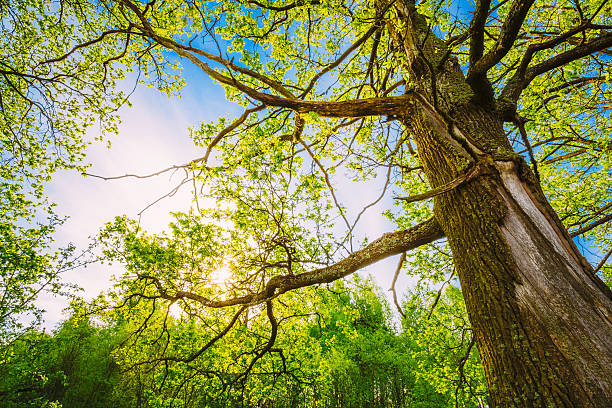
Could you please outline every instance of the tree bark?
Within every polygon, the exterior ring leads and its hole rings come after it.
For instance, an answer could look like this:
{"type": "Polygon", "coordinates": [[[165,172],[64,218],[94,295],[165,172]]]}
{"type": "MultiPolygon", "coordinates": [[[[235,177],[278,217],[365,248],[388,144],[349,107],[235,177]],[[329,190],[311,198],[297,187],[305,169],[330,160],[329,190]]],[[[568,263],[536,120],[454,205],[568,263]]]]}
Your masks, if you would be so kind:
{"type": "Polygon", "coordinates": [[[439,49],[445,45],[427,29],[423,18],[408,6],[397,6],[397,17],[403,24],[388,22],[391,31],[398,26],[408,26],[409,30],[395,31],[395,40],[407,57],[407,81],[421,97],[410,115],[403,118],[404,124],[416,142],[420,159],[432,189],[447,185],[477,166],[481,167],[478,176],[434,198],[434,215],[449,241],[487,379],[493,407],[605,407],[612,401],[612,293],[594,273],[587,261],[582,257],[552,208],[546,200],[536,180],[523,159],[514,153],[503,131],[503,123],[494,105],[483,103],[466,82],[456,61],[442,59],[439,49]]]}

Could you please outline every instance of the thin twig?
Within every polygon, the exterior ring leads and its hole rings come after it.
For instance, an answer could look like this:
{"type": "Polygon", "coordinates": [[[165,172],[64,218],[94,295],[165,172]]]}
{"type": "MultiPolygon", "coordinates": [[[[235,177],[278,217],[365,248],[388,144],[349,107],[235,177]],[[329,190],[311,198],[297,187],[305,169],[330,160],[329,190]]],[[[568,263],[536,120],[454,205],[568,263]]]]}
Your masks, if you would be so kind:
{"type": "Polygon", "coordinates": [[[450,283],[450,282],[454,276],[455,272],[454,268],[448,280],[444,282],[438,291],[435,299],[433,304],[427,317],[427,320],[429,320],[441,296],[442,291],[446,285],[450,283]]]}
{"type": "Polygon", "coordinates": [[[395,287],[400,271],[406,258],[406,252],[403,252],[398,263],[394,276],[390,290],[391,292],[392,290],[394,303],[397,308],[398,312],[401,314],[402,318],[406,318],[406,316],[401,307],[398,301],[396,292],[395,287]]]}

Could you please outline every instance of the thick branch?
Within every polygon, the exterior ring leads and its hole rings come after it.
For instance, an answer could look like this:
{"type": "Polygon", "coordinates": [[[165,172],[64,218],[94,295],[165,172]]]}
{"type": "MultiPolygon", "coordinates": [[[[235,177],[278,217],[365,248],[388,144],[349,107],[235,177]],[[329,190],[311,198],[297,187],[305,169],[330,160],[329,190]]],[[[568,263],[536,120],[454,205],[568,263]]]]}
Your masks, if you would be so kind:
{"type": "Polygon", "coordinates": [[[482,58],[484,50],[484,31],[489,9],[490,7],[491,0],[478,0],[476,4],[476,10],[469,29],[470,41],[470,66],[475,65],[478,60],[482,58]]]}
{"type": "MultiPolygon", "coordinates": [[[[516,104],[522,92],[529,84],[534,79],[538,76],[554,69],[602,50],[612,47],[612,33],[606,33],[598,37],[559,54],[547,60],[527,68],[527,64],[531,59],[531,55],[538,49],[543,49],[543,45],[536,45],[528,55],[528,60],[523,61],[522,66],[509,81],[498,98],[504,112],[504,119],[512,121],[516,104]]],[[[546,45],[555,46],[558,39],[546,41],[546,45]]]]}
{"type": "Polygon", "coordinates": [[[525,80],[528,84],[536,77],[544,73],[578,59],[585,57],[593,53],[612,47],[612,33],[607,33],[593,40],[580,45],[549,59],[530,68],[526,71],[525,80]]]}
{"type": "Polygon", "coordinates": [[[212,300],[191,292],[177,291],[175,295],[170,295],[156,278],[146,277],[153,280],[162,298],[172,301],[180,299],[191,299],[207,307],[218,308],[236,305],[249,305],[260,304],[288,291],[318,284],[329,283],[347,276],[365,267],[385,258],[407,251],[432,242],[443,237],[443,233],[437,222],[432,218],[410,229],[385,234],[362,249],[353,253],[346,258],[332,265],[296,275],[278,275],[270,279],[263,290],[259,292],[239,297],[223,300],[212,300]]]}
{"type": "Polygon", "coordinates": [[[535,0],[515,0],[512,5],[508,15],[502,26],[500,35],[495,44],[489,52],[472,65],[471,63],[468,75],[468,81],[486,73],[489,69],[501,61],[502,58],[509,52],[513,45],[530,8],[535,0]]]}
{"type": "Polygon", "coordinates": [[[406,113],[411,107],[412,96],[408,95],[386,97],[382,98],[372,98],[344,101],[331,102],[309,101],[288,97],[282,97],[260,92],[232,78],[219,73],[193,54],[172,42],[162,41],[163,45],[176,51],[179,55],[188,59],[214,79],[222,83],[233,87],[243,92],[247,95],[269,106],[288,108],[300,113],[312,112],[325,117],[353,117],[376,116],[406,113]]]}
{"type": "Polygon", "coordinates": [[[315,5],[319,5],[320,1],[316,0],[308,1],[303,0],[299,0],[287,5],[283,6],[274,6],[269,4],[267,5],[255,0],[249,0],[248,3],[253,4],[263,9],[279,12],[289,11],[294,8],[306,5],[309,6],[315,5]]]}
{"type": "MultiPolygon", "coordinates": [[[[362,99],[346,101],[330,102],[308,101],[295,98],[284,87],[281,83],[264,75],[236,65],[215,55],[193,47],[183,45],[171,39],[158,35],[153,29],[141,11],[133,4],[127,0],[122,1],[136,14],[142,23],[142,27],[137,27],[143,34],[166,48],[173,50],[180,56],[186,58],[192,62],[208,75],[221,83],[232,87],[268,106],[283,107],[302,113],[312,112],[325,117],[356,117],[390,115],[396,115],[406,113],[411,106],[410,101],[412,97],[407,95],[391,97],[362,99]],[[262,82],[278,92],[283,97],[261,92],[243,83],[232,77],[219,73],[198,57],[199,56],[221,64],[237,72],[244,74],[262,82]]],[[[364,42],[370,34],[362,38],[364,42]]],[[[371,31],[375,31],[374,26],[371,31]]]]}

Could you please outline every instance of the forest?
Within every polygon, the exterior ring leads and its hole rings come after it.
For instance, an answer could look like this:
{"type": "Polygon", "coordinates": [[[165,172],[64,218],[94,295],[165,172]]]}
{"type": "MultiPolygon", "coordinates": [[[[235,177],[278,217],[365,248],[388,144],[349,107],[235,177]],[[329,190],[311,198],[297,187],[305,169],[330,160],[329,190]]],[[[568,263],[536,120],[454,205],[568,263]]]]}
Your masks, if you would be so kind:
{"type": "Polygon", "coordinates": [[[612,399],[612,3],[607,0],[114,0],[17,0],[0,4],[0,407],[517,407],[606,407],[612,399]],[[226,102],[241,112],[194,123],[179,138],[191,139],[192,159],[140,175],[118,167],[116,175],[93,173],[89,147],[107,143],[120,132],[123,112],[135,103],[134,91],[147,86],[175,101],[188,91],[212,95],[212,89],[223,89],[226,102]],[[174,184],[146,209],[181,191],[190,194],[189,209],[171,211],[171,222],[162,232],[147,230],[138,214],[114,214],[85,245],[58,243],[57,236],[71,215],[60,212],[51,195],[55,181],[67,174],[113,183],[173,176],[174,184]],[[119,269],[102,293],[84,293],[65,276],[90,267],[119,269]],[[45,327],[44,296],[70,302],[64,317],[51,331],[45,327]],[[382,286],[370,267],[388,258],[395,261],[392,278],[382,286]],[[372,213],[393,227],[374,235],[368,223],[372,213]],[[398,291],[397,280],[409,279],[410,287],[398,291]]]}

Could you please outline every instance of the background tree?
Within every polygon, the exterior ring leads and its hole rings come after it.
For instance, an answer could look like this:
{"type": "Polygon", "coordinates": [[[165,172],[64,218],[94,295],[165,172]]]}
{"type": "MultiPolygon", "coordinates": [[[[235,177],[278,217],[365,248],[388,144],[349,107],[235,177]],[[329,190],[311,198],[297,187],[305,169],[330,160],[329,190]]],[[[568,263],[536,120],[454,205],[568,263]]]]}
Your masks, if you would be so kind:
{"type": "Polygon", "coordinates": [[[120,337],[112,326],[103,328],[96,327],[88,321],[74,317],[63,322],[60,328],[51,335],[44,333],[28,333],[18,338],[2,349],[0,360],[0,370],[3,379],[0,383],[0,393],[3,399],[3,405],[9,408],[38,407],[76,407],[85,406],[108,407],[127,407],[136,405],[130,403],[133,399],[130,393],[120,394],[119,382],[121,378],[119,367],[112,358],[111,351],[119,342],[120,337]]]}
{"type": "MultiPolygon", "coordinates": [[[[478,1],[470,15],[456,12],[453,3],[393,1],[367,3],[303,1],[291,2],[154,2],[143,4],[125,0],[115,3],[98,2],[91,10],[100,27],[97,44],[124,44],[132,61],[155,66],[155,55],[188,60],[226,88],[228,100],[245,106],[244,114],[228,125],[224,119],[192,132],[196,145],[207,148],[204,155],[183,166],[187,175],[183,183],[193,182],[196,201],[205,196],[215,199],[220,207],[178,220],[171,243],[148,238],[118,223],[107,231],[111,254],[124,260],[130,272],[122,285],[130,291],[123,304],[144,299],[154,308],[161,302],[176,304],[208,323],[208,315],[228,316],[228,324],[204,339],[196,352],[173,350],[163,361],[185,361],[215,350],[215,343],[231,333],[239,318],[255,308],[269,329],[254,332],[251,352],[240,356],[238,367],[247,375],[262,357],[269,356],[268,364],[283,364],[282,354],[275,351],[280,319],[276,318],[291,290],[338,280],[380,259],[405,252],[446,237],[484,367],[493,406],[602,406],[612,398],[612,348],[611,293],[595,273],[606,268],[609,251],[609,152],[610,6],[608,2],[478,1]],[[334,181],[340,172],[360,180],[383,176],[384,192],[363,210],[393,195],[399,204],[388,211],[400,228],[355,251],[356,225],[362,213],[350,214],[334,181]],[[603,249],[603,259],[594,269],[577,249],[571,235],[585,236],[603,249]],[[233,283],[211,290],[210,280],[214,269],[230,270],[233,283]],[[553,184],[560,179],[572,183],[562,189],[553,184]],[[422,201],[433,198],[433,207],[422,201]]],[[[88,49],[88,41],[75,45],[79,51],[88,49]]],[[[408,263],[428,258],[426,251],[408,263]]]]}
{"type": "Polygon", "coordinates": [[[183,313],[166,316],[162,309],[158,313],[164,323],[155,324],[155,316],[148,320],[149,329],[141,328],[141,336],[135,337],[133,324],[141,324],[138,311],[150,313],[149,304],[134,305],[128,315],[120,308],[95,317],[95,321],[79,318],[83,311],[74,307],[73,315],[51,334],[30,333],[14,340],[0,355],[0,394],[7,407],[149,407],[233,407],[237,406],[304,407],[482,407],[486,399],[485,384],[477,353],[472,343],[464,307],[457,289],[450,289],[437,300],[435,308],[420,295],[412,297],[407,307],[402,329],[398,329],[383,295],[368,281],[335,282],[330,289],[311,290],[286,305],[297,310],[306,298],[318,305],[317,312],[288,315],[276,343],[286,357],[287,373],[262,359],[241,386],[225,389],[215,378],[218,374],[228,381],[242,373],[236,358],[264,325],[256,316],[239,321],[234,335],[225,337],[223,347],[213,354],[189,363],[157,360],[165,344],[171,352],[194,349],[210,328],[199,324],[193,315],[183,313]]]}

